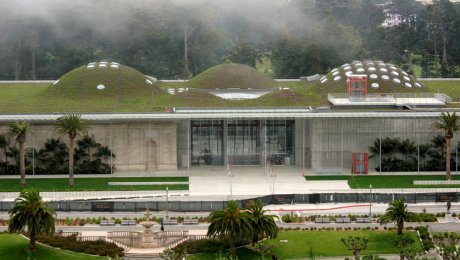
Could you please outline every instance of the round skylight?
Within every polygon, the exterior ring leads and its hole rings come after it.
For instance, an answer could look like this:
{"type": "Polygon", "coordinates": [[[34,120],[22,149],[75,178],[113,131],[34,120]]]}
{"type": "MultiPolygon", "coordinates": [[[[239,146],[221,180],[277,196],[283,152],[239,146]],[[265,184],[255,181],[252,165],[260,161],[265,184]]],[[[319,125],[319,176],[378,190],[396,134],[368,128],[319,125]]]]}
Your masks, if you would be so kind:
{"type": "Polygon", "coordinates": [[[339,72],[337,71],[335,71],[333,72],[332,73],[333,76],[338,76],[339,74],[339,72]]]}
{"type": "Polygon", "coordinates": [[[356,71],[359,73],[364,73],[365,69],[364,71],[364,68],[358,68],[356,71]]]}
{"type": "Polygon", "coordinates": [[[372,79],[376,79],[379,77],[375,74],[370,74],[370,78],[372,79]]]}
{"type": "Polygon", "coordinates": [[[394,76],[399,76],[399,73],[395,71],[391,71],[391,74],[394,76]]]}
{"type": "Polygon", "coordinates": [[[372,82],[371,87],[376,89],[379,88],[379,84],[377,83],[373,83],[372,82]]]}
{"type": "Polygon", "coordinates": [[[405,84],[404,82],[404,86],[410,88],[412,88],[412,85],[410,83],[406,82],[405,84]]]}
{"type": "Polygon", "coordinates": [[[119,65],[115,64],[112,63],[110,66],[111,68],[118,69],[119,67],[119,65]]]}
{"type": "Polygon", "coordinates": [[[99,68],[106,68],[107,67],[107,63],[100,63],[99,66],[99,68]]]}
{"type": "Polygon", "coordinates": [[[386,73],[389,71],[385,68],[380,68],[380,70],[382,73],[386,73]]]}
{"type": "Polygon", "coordinates": [[[333,68],[335,69],[331,70],[332,73],[337,72],[338,72],[338,69],[337,68],[333,68]]]}
{"type": "Polygon", "coordinates": [[[96,66],[93,64],[89,64],[88,66],[87,64],[87,69],[92,69],[96,66]]]}
{"type": "Polygon", "coordinates": [[[55,81],[51,84],[55,85],[59,83],[59,79],[55,81]]]}
{"type": "Polygon", "coordinates": [[[370,67],[369,66],[368,71],[373,72],[377,71],[376,70],[376,68],[374,67],[370,67]]]}
{"type": "Polygon", "coordinates": [[[323,84],[327,82],[329,80],[326,78],[324,78],[320,80],[320,83],[323,84]]]}
{"type": "Polygon", "coordinates": [[[386,81],[390,79],[388,75],[381,75],[381,79],[386,81]]]}
{"type": "Polygon", "coordinates": [[[343,70],[351,70],[351,67],[350,66],[347,66],[343,67],[343,70]]]}
{"type": "Polygon", "coordinates": [[[423,87],[422,86],[419,82],[415,82],[415,84],[414,85],[419,88],[423,87]]]}
{"type": "Polygon", "coordinates": [[[105,89],[105,85],[101,84],[99,84],[98,86],[97,84],[97,89],[100,90],[104,90],[105,89]]]}
{"type": "Polygon", "coordinates": [[[167,90],[168,94],[172,94],[171,95],[175,94],[175,89],[173,88],[168,88],[167,90]]]}
{"type": "Polygon", "coordinates": [[[403,79],[406,81],[410,81],[410,78],[407,76],[403,76],[403,79]]]}
{"type": "Polygon", "coordinates": [[[344,73],[346,74],[344,75],[348,76],[354,73],[352,71],[348,71],[344,73]]]}
{"type": "Polygon", "coordinates": [[[336,76],[336,78],[335,76],[333,80],[336,81],[338,81],[342,78],[340,76],[336,76]]]}
{"type": "Polygon", "coordinates": [[[153,82],[151,80],[147,79],[146,78],[145,82],[150,85],[153,85],[153,82]]]}
{"type": "Polygon", "coordinates": [[[402,74],[406,76],[409,76],[407,72],[403,71],[401,71],[402,74]]]}
{"type": "Polygon", "coordinates": [[[393,82],[398,84],[402,83],[401,82],[399,78],[393,78],[393,82]]]}

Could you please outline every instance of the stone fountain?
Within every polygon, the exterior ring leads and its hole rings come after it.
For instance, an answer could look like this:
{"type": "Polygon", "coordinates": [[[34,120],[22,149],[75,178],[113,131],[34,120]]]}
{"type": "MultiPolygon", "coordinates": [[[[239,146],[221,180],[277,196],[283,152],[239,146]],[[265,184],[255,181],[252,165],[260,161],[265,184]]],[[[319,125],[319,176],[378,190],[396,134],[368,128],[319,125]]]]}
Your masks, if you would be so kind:
{"type": "Polygon", "coordinates": [[[144,214],[146,220],[139,223],[141,225],[145,228],[143,232],[109,232],[108,237],[116,241],[134,248],[157,248],[164,247],[168,245],[189,236],[187,231],[179,232],[175,232],[172,234],[167,235],[167,232],[165,232],[162,224],[160,231],[155,232],[151,229],[156,222],[150,221],[150,216],[152,215],[151,211],[148,207],[144,214]]]}

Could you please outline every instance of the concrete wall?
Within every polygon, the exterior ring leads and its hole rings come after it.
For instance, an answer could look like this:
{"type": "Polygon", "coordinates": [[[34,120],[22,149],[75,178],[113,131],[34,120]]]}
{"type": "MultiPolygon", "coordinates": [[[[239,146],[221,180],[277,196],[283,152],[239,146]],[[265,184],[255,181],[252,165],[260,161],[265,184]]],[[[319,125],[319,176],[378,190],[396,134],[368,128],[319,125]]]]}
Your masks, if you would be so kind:
{"type": "MultiPolygon", "coordinates": [[[[116,156],[113,160],[116,171],[148,172],[177,170],[177,164],[176,123],[172,122],[137,122],[131,123],[91,123],[91,129],[88,134],[104,146],[108,146],[116,156]]],[[[27,137],[26,148],[34,146],[37,150],[42,148],[47,139],[59,137],[68,145],[68,140],[67,136],[59,136],[56,132],[53,125],[45,124],[33,124],[31,132],[27,137]]],[[[4,132],[7,128],[3,127],[0,131],[4,132]]],[[[14,138],[11,143],[14,144],[14,138]]]]}

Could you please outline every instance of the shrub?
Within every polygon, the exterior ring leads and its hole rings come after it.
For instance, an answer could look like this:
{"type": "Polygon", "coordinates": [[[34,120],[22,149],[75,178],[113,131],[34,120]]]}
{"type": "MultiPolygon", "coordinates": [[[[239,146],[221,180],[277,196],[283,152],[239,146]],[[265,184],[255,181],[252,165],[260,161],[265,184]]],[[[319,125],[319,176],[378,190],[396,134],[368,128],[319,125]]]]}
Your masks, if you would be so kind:
{"type": "Polygon", "coordinates": [[[37,241],[47,244],[53,247],[56,247],[71,251],[78,252],[82,252],[87,254],[104,256],[108,256],[112,258],[119,257],[123,256],[123,249],[112,243],[108,243],[104,241],[76,241],[76,234],[68,237],[57,236],[51,235],[41,235],[37,237],[37,241]]]}
{"type": "Polygon", "coordinates": [[[173,249],[174,250],[179,250],[185,247],[187,253],[190,254],[200,253],[215,252],[221,251],[227,247],[226,243],[227,242],[213,239],[205,239],[203,240],[190,240],[180,244],[173,249]]]}
{"type": "Polygon", "coordinates": [[[281,217],[282,222],[287,223],[291,223],[292,221],[292,220],[289,214],[286,214],[281,217]]]}

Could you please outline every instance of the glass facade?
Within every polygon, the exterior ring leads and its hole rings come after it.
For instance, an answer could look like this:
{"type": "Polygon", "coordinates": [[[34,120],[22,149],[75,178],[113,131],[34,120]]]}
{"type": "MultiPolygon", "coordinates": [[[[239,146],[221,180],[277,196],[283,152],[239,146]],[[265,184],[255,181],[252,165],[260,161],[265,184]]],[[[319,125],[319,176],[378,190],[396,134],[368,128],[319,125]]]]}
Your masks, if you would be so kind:
{"type": "Polygon", "coordinates": [[[227,160],[230,165],[250,165],[261,166],[268,162],[274,165],[289,165],[294,164],[294,132],[295,125],[294,120],[196,120],[191,122],[191,159],[192,165],[224,165],[227,160]]]}

